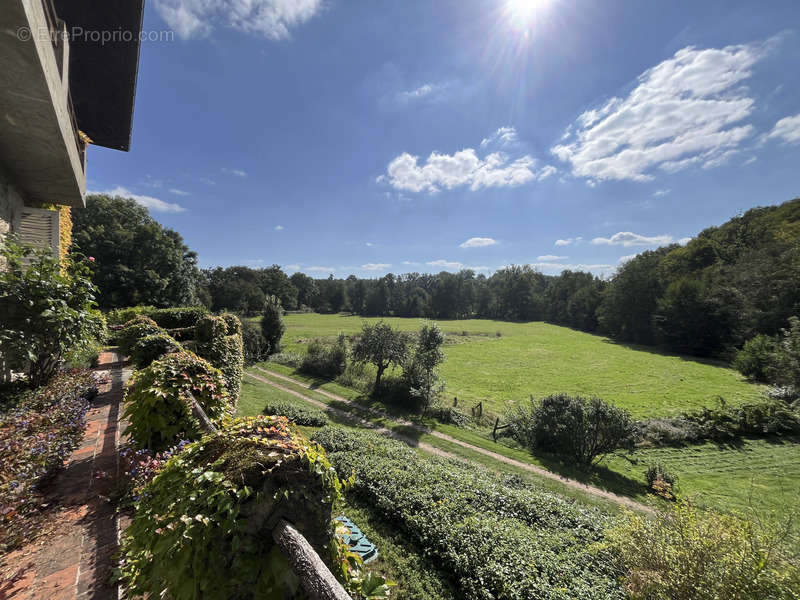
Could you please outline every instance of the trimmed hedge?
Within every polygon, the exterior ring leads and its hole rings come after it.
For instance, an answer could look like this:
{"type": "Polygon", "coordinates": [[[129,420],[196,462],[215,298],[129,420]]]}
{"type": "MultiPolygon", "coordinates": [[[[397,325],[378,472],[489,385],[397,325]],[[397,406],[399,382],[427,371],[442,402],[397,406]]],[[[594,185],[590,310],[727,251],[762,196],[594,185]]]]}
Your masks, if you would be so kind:
{"type": "Polygon", "coordinates": [[[130,356],[134,345],[142,338],[149,335],[160,333],[162,331],[152,319],[143,315],[139,315],[125,323],[121,330],[117,331],[115,337],[120,351],[126,356],[130,356]]]}
{"type": "Polygon", "coordinates": [[[36,516],[42,501],[37,489],[38,485],[61,466],[83,439],[86,413],[92,398],[97,394],[96,381],[92,372],[87,370],[61,371],[47,386],[34,390],[21,391],[7,404],[10,408],[0,416],[0,554],[21,543],[31,541],[39,532],[36,516]]]}
{"type": "Polygon", "coordinates": [[[294,598],[299,591],[298,582],[286,558],[273,542],[271,532],[280,519],[287,519],[305,536],[323,557],[334,556],[332,509],[340,493],[340,484],[323,451],[295,432],[283,417],[258,417],[236,420],[222,430],[188,446],[168,461],[165,467],[144,489],[122,546],[121,572],[129,593],[136,596],[190,600],[200,597],[209,600],[264,598],[294,598]]]}
{"type": "Polygon", "coordinates": [[[625,597],[612,566],[588,550],[591,545],[601,540],[609,518],[599,511],[582,508],[557,495],[542,491],[529,484],[508,486],[502,476],[474,466],[422,455],[405,445],[372,432],[349,431],[333,427],[324,427],[311,438],[326,448],[331,462],[341,477],[355,476],[352,492],[448,574],[459,589],[458,597],[470,600],[563,600],[571,597],[589,600],[621,600],[625,597]]]}
{"type": "Polygon", "coordinates": [[[192,307],[158,308],[150,306],[139,306],[112,310],[107,315],[108,324],[112,326],[122,324],[140,315],[146,316],[152,319],[161,327],[168,329],[194,326],[203,315],[208,314],[208,310],[204,307],[192,307]]]}
{"type": "Polygon", "coordinates": [[[162,331],[162,332],[147,335],[139,339],[131,348],[130,357],[134,365],[139,369],[147,367],[154,361],[167,354],[181,351],[182,347],[174,338],[162,331]]]}
{"type": "Polygon", "coordinates": [[[241,330],[241,324],[235,315],[226,314],[219,316],[205,315],[197,323],[195,327],[195,335],[192,346],[195,352],[219,368],[224,374],[227,389],[234,402],[238,400],[243,372],[243,348],[241,330]]]}
{"type": "Polygon", "coordinates": [[[156,451],[166,449],[184,439],[197,439],[202,433],[200,425],[192,413],[190,395],[195,398],[212,422],[219,423],[229,407],[224,378],[221,372],[205,360],[190,352],[184,352],[168,355],[152,363],[149,367],[135,372],[125,392],[125,417],[130,422],[126,431],[133,439],[135,446],[156,451]]]}
{"type": "Polygon", "coordinates": [[[271,402],[266,405],[262,411],[264,415],[284,416],[291,422],[303,426],[321,427],[329,423],[325,413],[320,410],[316,409],[302,407],[286,402],[271,402]]]}

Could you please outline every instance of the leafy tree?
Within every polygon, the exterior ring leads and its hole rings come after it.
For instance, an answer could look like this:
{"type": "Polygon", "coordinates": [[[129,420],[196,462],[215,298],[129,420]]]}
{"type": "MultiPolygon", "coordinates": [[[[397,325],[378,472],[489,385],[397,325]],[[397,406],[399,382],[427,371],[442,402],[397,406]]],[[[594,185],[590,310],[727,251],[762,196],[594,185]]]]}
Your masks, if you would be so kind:
{"type": "Polygon", "coordinates": [[[21,370],[27,367],[27,377],[31,386],[37,387],[46,383],[56,374],[68,354],[84,351],[104,335],[105,323],[95,304],[96,289],[92,282],[90,269],[81,261],[71,260],[65,270],[49,249],[36,249],[18,244],[12,238],[6,238],[1,252],[6,262],[6,271],[0,271],[0,313],[2,320],[0,331],[0,362],[5,362],[8,368],[21,370]]]}
{"type": "Polygon", "coordinates": [[[163,307],[199,304],[198,289],[201,280],[195,253],[189,250],[178,233],[162,226],[150,217],[147,210],[132,199],[102,195],[87,196],[85,209],[73,211],[73,250],[95,259],[92,281],[99,289],[97,301],[100,307],[105,309],[138,305],[150,305],[163,307]]]}
{"type": "Polygon", "coordinates": [[[775,354],[776,360],[773,379],[777,384],[794,388],[795,391],[800,391],[800,318],[794,316],[789,318],[789,327],[782,330],[782,334],[775,354]]]}
{"type": "Polygon", "coordinates": [[[417,342],[410,360],[404,368],[404,378],[408,386],[410,395],[420,403],[425,413],[433,405],[445,386],[439,375],[438,367],[446,359],[442,348],[445,338],[444,334],[437,323],[427,323],[422,325],[418,334],[417,342]]]}
{"type": "Polygon", "coordinates": [[[352,350],[353,360],[357,363],[372,363],[377,369],[374,392],[379,390],[382,376],[387,368],[393,365],[402,366],[405,362],[407,355],[407,336],[403,333],[394,329],[382,320],[374,324],[364,323],[360,336],[352,350]]]}
{"type": "Polygon", "coordinates": [[[262,335],[269,345],[268,353],[273,354],[281,351],[281,339],[285,332],[285,325],[283,321],[283,312],[280,299],[276,296],[272,295],[266,298],[262,317],[260,322],[262,335]]]}
{"type": "Polygon", "coordinates": [[[318,301],[319,290],[314,279],[305,274],[300,272],[296,272],[289,278],[292,284],[297,290],[297,301],[299,306],[314,307],[318,301]]]}
{"type": "Polygon", "coordinates": [[[774,337],[759,334],[746,342],[743,347],[736,355],[733,365],[743,376],[758,382],[765,383],[769,382],[777,348],[777,342],[774,337]]]}

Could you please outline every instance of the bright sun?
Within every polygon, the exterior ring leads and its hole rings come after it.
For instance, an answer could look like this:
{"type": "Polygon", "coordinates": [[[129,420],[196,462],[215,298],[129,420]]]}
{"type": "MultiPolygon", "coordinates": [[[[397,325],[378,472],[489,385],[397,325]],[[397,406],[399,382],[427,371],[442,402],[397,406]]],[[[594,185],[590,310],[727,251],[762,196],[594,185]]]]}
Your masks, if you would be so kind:
{"type": "Polygon", "coordinates": [[[507,0],[507,10],[510,16],[516,20],[526,22],[533,14],[538,5],[542,4],[541,0],[507,0]]]}

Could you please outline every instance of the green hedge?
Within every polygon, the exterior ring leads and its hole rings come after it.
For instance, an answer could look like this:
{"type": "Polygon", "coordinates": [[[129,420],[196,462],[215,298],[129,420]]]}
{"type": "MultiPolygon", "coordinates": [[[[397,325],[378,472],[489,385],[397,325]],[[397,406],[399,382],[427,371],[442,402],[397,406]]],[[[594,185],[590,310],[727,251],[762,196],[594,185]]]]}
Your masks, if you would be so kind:
{"type": "Polygon", "coordinates": [[[472,466],[421,455],[407,446],[374,433],[348,431],[326,426],[312,437],[324,446],[340,477],[356,476],[351,491],[447,573],[459,589],[459,597],[471,600],[564,600],[568,598],[591,600],[622,600],[625,596],[613,567],[588,550],[591,545],[602,540],[608,517],[599,511],[581,508],[563,498],[524,483],[510,488],[498,474],[472,466]]]}
{"type": "Polygon", "coordinates": [[[290,428],[284,417],[260,417],[237,420],[217,433],[205,437],[169,460],[164,468],[144,489],[122,546],[121,572],[128,592],[135,596],[189,600],[200,598],[207,600],[293,598],[299,593],[298,583],[286,558],[273,542],[271,532],[280,519],[287,519],[305,536],[323,557],[333,557],[332,509],[340,493],[340,484],[324,453],[290,428]]]}
{"type": "Polygon", "coordinates": [[[147,336],[164,332],[153,320],[143,315],[138,315],[125,323],[121,330],[117,331],[115,335],[116,341],[120,351],[126,356],[130,356],[134,346],[139,340],[147,336]]]}
{"type": "Polygon", "coordinates": [[[147,367],[154,361],[168,354],[181,351],[183,349],[176,340],[165,332],[152,333],[141,338],[133,344],[130,353],[131,360],[136,367],[140,369],[147,367]]]}
{"type": "Polygon", "coordinates": [[[268,403],[262,410],[263,415],[283,416],[296,425],[318,427],[325,426],[328,422],[327,416],[321,410],[303,407],[287,402],[282,402],[278,401],[268,403]]]}
{"type": "Polygon", "coordinates": [[[129,422],[126,433],[132,437],[135,446],[156,451],[170,447],[182,439],[197,439],[201,433],[200,424],[192,413],[190,395],[195,398],[212,422],[219,423],[230,407],[222,373],[205,360],[189,352],[183,352],[168,355],[152,363],[149,367],[135,372],[126,390],[125,397],[125,417],[129,422]]]}
{"type": "Polygon", "coordinates": [[[123,324],[139,315],[143,315],[151,318],[161,327],[168,329],[194,326],[203,315],[208,314],[208,310],[204,307],[192,307],[158,308],[150,306],[139,306],[111,310],[107,315],[108,324],[112,326],[123,324]]]}
{"type": "Polygon", "coordinates": [[[221,369],[224,375],[228,392],[234,401],[238,400],[243,372],[243,350],[241,330],[241,324],[235,315],[226,314],[221,316],[204,315],[196,324],[194,339],[191,346],[198,355],[208,360],[214,365],[221,369]]]}

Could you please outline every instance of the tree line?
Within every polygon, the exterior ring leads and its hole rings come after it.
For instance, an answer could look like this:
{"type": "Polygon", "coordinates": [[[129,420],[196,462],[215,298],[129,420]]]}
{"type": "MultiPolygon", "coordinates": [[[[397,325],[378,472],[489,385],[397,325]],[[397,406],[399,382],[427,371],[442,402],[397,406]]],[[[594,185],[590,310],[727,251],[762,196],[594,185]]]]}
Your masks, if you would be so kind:
{"type": "Polygon", "coordinates": [[[350,312],[365,316],[391,316],[439,319],[481,318],[520,321],[545,321],[585,331],[602,333],[623,342],[661,346],[680,353],[728,358],[749,339],[758,334],[774,335],[787,325],[790,316],[800,314],[800,198],[775,206],[751,209],[720,226],[706,229],[684,246],[674,244],[643,252],[621,265],[608,281],[585,272],[565,271],[556,276],[545,275],[526,265],[510,265],[488,276],[467,269],[457,272],[390,274],[377,278],[314,278],[299,272],[289,276],[277,265],[258,269],[242,266],[198,270],[195,257],[176,232],[163,228],[133,201],[97,196],[88,198],[86,211],[75,211],[75,249],[97,257],[95,282],[101,290],[99,301],[102,308],[140,304],[171,306],[192,303],[203,304],[215,311],[234,311],[247,316],[262,314],[266,297],[276,296],[285,310],[306,309],[324,313],[350,312]]]}

